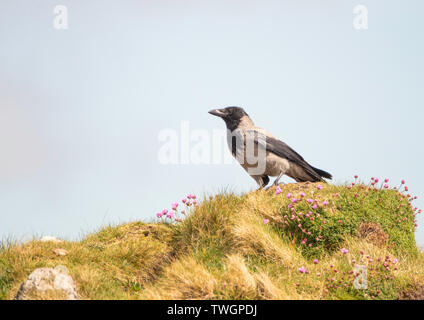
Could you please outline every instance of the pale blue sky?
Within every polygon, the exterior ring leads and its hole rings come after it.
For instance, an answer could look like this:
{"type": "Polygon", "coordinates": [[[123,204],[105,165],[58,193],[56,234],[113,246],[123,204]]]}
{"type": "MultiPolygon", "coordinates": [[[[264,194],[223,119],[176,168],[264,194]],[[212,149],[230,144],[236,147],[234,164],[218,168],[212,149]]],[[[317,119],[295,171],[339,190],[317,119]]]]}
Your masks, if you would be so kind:
{"type": "MultiPolygon", "coordinates": [[[[337,0],[245,1],[163,1],[2,0],[0,6],[0,238],[12,236],[18,239],[39,235],[51,235],[74,239],[105,224],[152,218],[156,212],[188,193],[213,194],[226,187],[241,193],[256,188],[255,182],[237,165],[187,165],[163,166],[158,163],[158,132],[165,127],[179,129],[180,121],[189,121],[191,127],[211,130],[225,127],[223,122],[207,113],[211,108],[232,105],[243,106],[256,123],[284,140],[314,165],[331,172],[335,183],[345,182],[357,173],[365,179],[375,176],[397,182],[404,178],[414,194],[424,198],[423,174],[422,123],[424,119],[423,60],[424,3],[420,1],[343,1],[337,0]],[[369,30],[359,32],[352,27],[353,7],[358,4],[366,4],[369,11],[369,30]],[[61,31],[53,29],[53,7],[58,4],[67,5],[69,12],[69,30],[61,31]]],[[[423,218],[420,216],[417,236],[419,244],[424,245],[423,218]]],[[[423,207],[423,201],[419,198],[416,205],[423,207]]]]}

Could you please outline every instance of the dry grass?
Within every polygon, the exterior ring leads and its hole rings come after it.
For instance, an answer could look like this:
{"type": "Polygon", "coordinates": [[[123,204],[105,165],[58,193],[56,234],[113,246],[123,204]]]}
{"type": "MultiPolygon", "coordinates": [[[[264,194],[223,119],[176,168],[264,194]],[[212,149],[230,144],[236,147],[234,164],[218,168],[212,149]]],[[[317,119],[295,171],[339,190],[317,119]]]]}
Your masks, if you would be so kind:
{"type": "MultiPolygon", "coordinates": [[[[388,226],[394,225],[391,216],[408,215],[408,211],[396,211],[399,198],[395,193],[382,191],[374,201],[374,193],[364,194],[363,198],[351,196],[359,190],[348,190],[344,187],[325,185],[324,190],[318,190],[315,184],[291,184],[283,187],[283,195],[276,196],[275,190],[252,192],[245,195],[222,194],[204,202],[192,210],[185,221],[179,224],[159,224],[131,223],[113,227],[107,227],[79,242],[66,242],[60,243],[33,241],[23,244],[4,244],[0,251],[0,299],[13,299],[20,285],[34,269],[42,267],[54,267],[65,264],[74,279],[81,299],[373,299],[413,298],[419,296],[424,284],[424,254],[417,251],[407,219],[404,225],[388,226]],[[294,194],[305,193],[305,199],[311,197],[329,201],[329,206],[316,209],[327,219],[328,230],[315,228],[314,223],[308,227],[313,232],[317,232],[324,237],[322,247],[309,248],[299,244],[299,239],[285,221],[289,200],[284,195],[289,192],[294,194]],[[356,264],[364,265],[370,269],[369,290],[356,290],[350,282],[350,273],[356,264]],[[67,254],[62,256],[55,253],[55,249],[65,249],[67,254]],[[304,267],[308,273],[299,273],[299,267],[304,267]],[[349,251],[343,255],[339,248],[345,248],[349,251]],[[385,261],[390,264],[389,269],[384,268],[385,261]],[[341,194],[336,202],[334,195],[341,194]],[[340,219],[344,219],[342,224],[336,223],[340,219]],[[266,225],[263,219],[270,219],[266,225]],[[398,263],[391,263],[396,258],[398,263]],[[320,260],[316,265],[314,259],[320,260]]],[[[39,299],[53,299],[53,296],[40,296],[39,299]]]]}
{"type": "Polygon", "coordinates": [[[203,265],[197,262],[191,256],[185,256],[170,264],[163,272],[159,281],[148,286],[143,293],[143,297],[149,299],[210,299],[214,298],[214,290],[216,286],[216,280],[213,275],[209,273],[203,265]]]}

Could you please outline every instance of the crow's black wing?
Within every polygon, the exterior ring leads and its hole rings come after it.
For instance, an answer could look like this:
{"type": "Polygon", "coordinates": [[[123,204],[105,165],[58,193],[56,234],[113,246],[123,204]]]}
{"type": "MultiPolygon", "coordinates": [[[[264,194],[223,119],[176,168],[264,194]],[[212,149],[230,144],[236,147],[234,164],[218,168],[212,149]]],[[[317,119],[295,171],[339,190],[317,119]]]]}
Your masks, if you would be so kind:
{"type": "Polygon", "coordinates": [[[266,148],[266,150],[275,154],[280,157],[284,158],[298,165],[305,170],[306,173],[312,178],[317,181],[321,181],[322,177],[315,171],[313,167],[306,162],[301,155],[300,155],[289,146],[285,143],[275,138],[274,138],[260,134],[255,138],[255,142],[260,146],[266,148]]]}

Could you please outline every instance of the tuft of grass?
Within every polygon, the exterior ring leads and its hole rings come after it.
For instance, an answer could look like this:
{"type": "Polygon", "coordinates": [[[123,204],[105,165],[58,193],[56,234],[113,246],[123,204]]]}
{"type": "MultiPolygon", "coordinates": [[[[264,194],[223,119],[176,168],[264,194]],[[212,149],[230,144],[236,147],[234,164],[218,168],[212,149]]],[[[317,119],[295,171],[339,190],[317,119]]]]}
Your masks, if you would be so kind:
{"type": "MultiPolygon", "coordinates": [[[[420,296],[424,283],[424,254],[417,249],[414,237],[416,209],[411,206],[411,196],[402,191],[362,184],[336,186],[327,184],[298,183],[281,186],[279,191],[275,189],[254,191],[240,196],[230,193],[223,193],[196,204],[194,196],[183,219],[175,224],[171,218],[154,223],[135,222],[103,228],[78,242],[42,242],[35,240],[22,244],[7,242],[0,244],[0,299],[13,299],[21,284],[35,268],[65,265],[76,282],[81,299],[394,299],[420,296]],[[359,275],[358,266],[367,270],[368,284],[367,289],[357,289],[354,284],[359,275]],[[67,255],[59,256],[53,251],[58,248],[67,250],[67,255]]],[[[54,296],[44,296],[39,299],[54,299],[54,296]]]]}
{"type": "Polygon", "coordinates": [[[222,266],[221,261],[234,245],[232,237],[230,237],[230,231],[234,222],[233,215],[236,213],[243,202],[243,198],[230,193],[231,194],[221,194],[212,199],[206,200],[201,205],[196,207],[193,213],[186,218],[184,223],[174,226],[174,236],[173,246],[177,249],[179,253],[188,253],[194,256],[197,260],[202,262],[211,268],[215,267],[219,268],[222,266]]]}

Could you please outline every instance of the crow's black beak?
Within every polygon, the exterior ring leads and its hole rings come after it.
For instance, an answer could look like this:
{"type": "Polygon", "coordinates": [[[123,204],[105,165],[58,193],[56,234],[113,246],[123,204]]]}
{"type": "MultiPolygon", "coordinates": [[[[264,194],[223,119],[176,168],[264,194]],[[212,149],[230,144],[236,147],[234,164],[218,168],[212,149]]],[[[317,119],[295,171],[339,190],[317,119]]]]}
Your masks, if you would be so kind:
{"type": "Polygon", "coordinates": [[[221,118],[227,115],[227,113],[222,109],[212,109],[214,110],[210,110],[208,113],[213,115],[216,116],[221,117],[221,118]]]}

